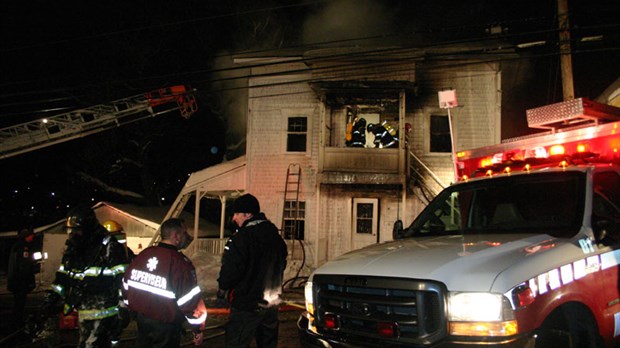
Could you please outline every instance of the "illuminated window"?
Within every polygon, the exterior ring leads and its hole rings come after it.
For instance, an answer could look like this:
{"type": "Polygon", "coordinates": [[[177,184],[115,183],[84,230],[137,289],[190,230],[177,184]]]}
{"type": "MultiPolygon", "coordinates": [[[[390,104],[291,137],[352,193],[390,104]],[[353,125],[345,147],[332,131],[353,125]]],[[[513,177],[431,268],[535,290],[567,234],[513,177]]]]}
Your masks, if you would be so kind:
{"type": "Polygon", "coordinates": [[[307,122],[307,117],[296,116],[296,117],[288,117],[287,138],[287,146],[286,148],[287,152],[306,152],[307,140],[308,133],[307,122]]]}
{"type": "Polygon", "coordinates": [[[452,151],[449,122],[448,116],[440,115],[431,115],[430,120],[430,152],[438,152],[443,153],[452,151]]]}
{"type": "Polygon", "coordinates": [[[283,223],[284,237],[286,239],[291,239],[304,240],[305,222],[305,202],[301,201],[285,201],[284,214],[284,225],[283,223]]]}

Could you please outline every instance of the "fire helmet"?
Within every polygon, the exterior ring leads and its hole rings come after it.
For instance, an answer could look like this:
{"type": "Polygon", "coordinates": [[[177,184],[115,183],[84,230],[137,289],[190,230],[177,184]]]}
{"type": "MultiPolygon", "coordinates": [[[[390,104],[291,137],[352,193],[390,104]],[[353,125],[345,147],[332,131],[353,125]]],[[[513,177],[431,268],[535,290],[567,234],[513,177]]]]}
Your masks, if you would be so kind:
{"type": "Polygon", "coordinates": [[[79,206],[72,209],[67,216],[65,225],[65,229],[69,235],[67,242],[71,244],[78,245],[84,240],[94,236],[91,235],[96,234],[100,225],[94,212],[90,207],[84,206],[79,206]]]}
{"type": "Polygon", "coordinates": [[[104,228],[110,233],[121,233],[123,232],[123,228],[121,224],[113,220],[108,220],[103,223],[104,228]]]}

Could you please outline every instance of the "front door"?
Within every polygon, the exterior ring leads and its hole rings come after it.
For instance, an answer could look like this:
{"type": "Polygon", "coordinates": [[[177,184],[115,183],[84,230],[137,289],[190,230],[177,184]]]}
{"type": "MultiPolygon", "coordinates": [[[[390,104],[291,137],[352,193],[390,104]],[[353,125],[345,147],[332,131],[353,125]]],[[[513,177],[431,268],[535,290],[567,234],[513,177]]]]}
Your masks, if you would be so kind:
{"type": "Polygon", "coordinates": [[[379,239],[378,232],[378,204],[379,200],[376,198],[354,198],[353,201],[352,226],[352,248],[353,250],[361,248],[365,246],[377,243],[379,239]]]}

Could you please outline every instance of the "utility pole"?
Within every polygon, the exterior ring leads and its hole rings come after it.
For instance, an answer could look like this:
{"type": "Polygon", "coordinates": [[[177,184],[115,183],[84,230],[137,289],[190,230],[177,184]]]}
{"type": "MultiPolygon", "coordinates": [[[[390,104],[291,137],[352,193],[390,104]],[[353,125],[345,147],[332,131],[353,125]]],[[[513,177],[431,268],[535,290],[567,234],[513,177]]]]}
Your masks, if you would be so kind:
{"type": "Polygon", "coordinates": [[[564,102],[575,98],[574,93],[574,87],[572,67],[571,45],[571,41],[569,27],[569,20],[567,0],[557,0],[558,20],[559,31],[560,57],[562,77],[563,93],[564,102]]]}

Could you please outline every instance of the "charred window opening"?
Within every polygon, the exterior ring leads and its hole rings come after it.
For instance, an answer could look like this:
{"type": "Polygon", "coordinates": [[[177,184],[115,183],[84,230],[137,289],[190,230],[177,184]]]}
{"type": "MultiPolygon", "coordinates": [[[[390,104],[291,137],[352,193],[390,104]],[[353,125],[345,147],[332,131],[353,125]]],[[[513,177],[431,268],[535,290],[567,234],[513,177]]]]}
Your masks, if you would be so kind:
{"type": "Polygon", "coordinates": [[[430,152],[449,153],[452,151],[452,147],[451,142],[449,121],[448,116],[444,115],[431,115],[430,120],[430,152]]]}

